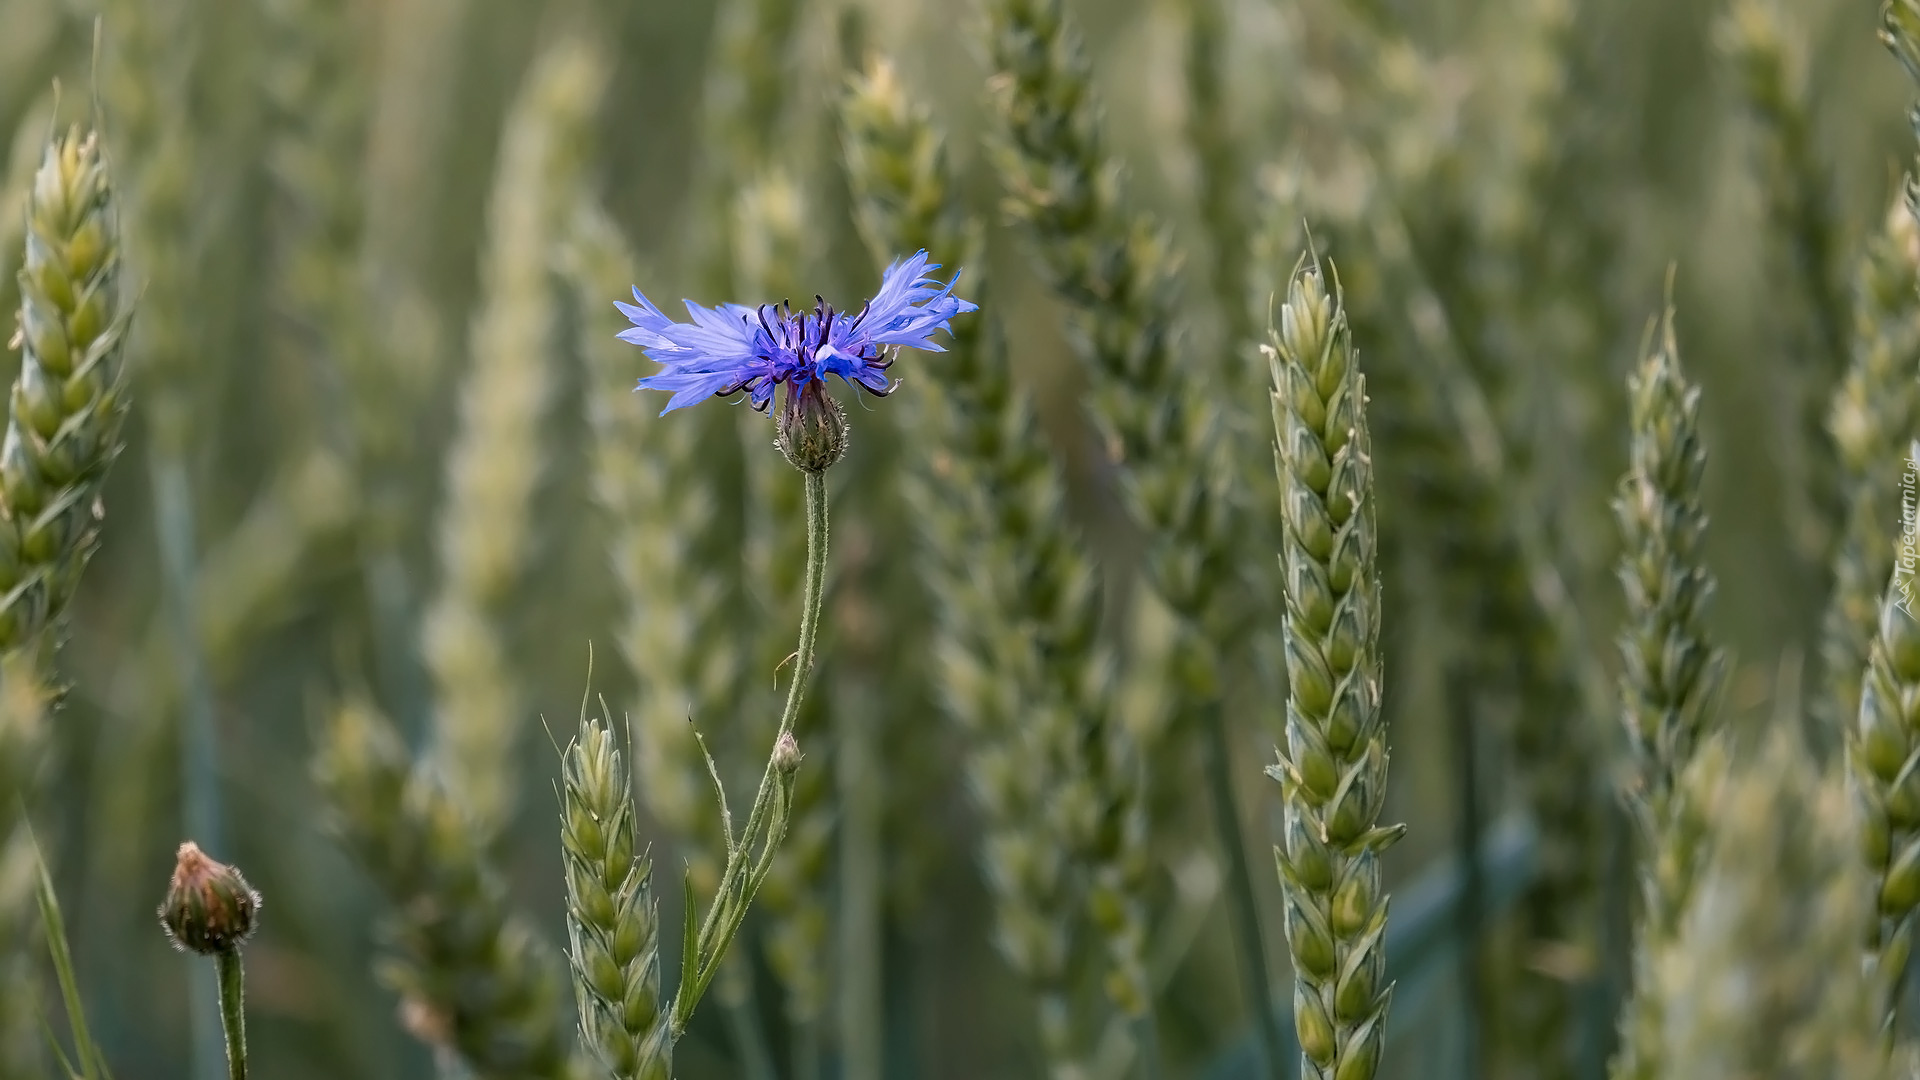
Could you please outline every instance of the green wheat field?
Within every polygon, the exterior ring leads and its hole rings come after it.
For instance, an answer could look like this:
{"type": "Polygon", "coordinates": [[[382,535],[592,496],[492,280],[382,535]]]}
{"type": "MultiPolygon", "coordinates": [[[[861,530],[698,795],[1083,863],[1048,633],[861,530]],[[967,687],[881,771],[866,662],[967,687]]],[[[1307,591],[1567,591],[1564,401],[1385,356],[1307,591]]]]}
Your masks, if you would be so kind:
{"type": "Polygon", "coordinates": [[[0,0],[0,309],[10,311],[0,463],[0,1080],[1915,1080],[1920,1067],[1920,241],[1920,0],[0,0]]]}

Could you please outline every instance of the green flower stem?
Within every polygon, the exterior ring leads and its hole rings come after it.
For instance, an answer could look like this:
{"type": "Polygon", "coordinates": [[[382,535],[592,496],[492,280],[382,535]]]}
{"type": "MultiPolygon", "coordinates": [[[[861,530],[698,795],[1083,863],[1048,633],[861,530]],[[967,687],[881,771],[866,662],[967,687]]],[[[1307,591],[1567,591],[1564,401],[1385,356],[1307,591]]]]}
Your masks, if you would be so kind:
{"type": "Polygon", "coordinates": [[[218,981],[221,1017],[225,1041],[229,1080],[245,1080],[247,1073],[247,1057],[244,1013],[243,964],[238,948],[216,954],[215,959],[218,981]]]}
{"type": "Polygon", "coordinates": [[[1208,789],[1219,840],[1228,861],[1230,915],[1237,946],[1243,952],[1239,964],[1247,1007],[1269,1068],[1275,1068],[1289,1059],[1280,1037],[1267,971],[1258,903],[1236,809],[1232,781],[1233,767],[1224,712],[1217,697],[1202,707],[1199,728],[1204,732],[1208,789]]]}
{"type": "MultiPolygon", "coordinates": [[[[828,513],[823,471],[804,471],[806,488],[807,554],[799,644],[793,657],[794,675],[770,756],[744,830],[736,838],[722,796],[723,828],[727,844],[727,857],[714,902],[703,919],[697,937],[690,934],[683,951],[681,985],[673,1007],[672,1033],[676,1041],[681,1037],[701,996],[712,982],[785,835],[794,792],[792,776],[798,762],[792,736],[812,664],[823,597],[828,535],[828,513]]],[[[689,896],[689,932],[693,906],[689,896]]]]}
{"type": "Polygon", "coordinates": [[[794,675],[777,735],[790,735],[797,720],[807,681],[812,669],[819,617],[823,601],[825,569],[828,540],[828,513],[824,483],[824,472],[808,471],[804,474],[806,484],[807,560],[804,584],[802,616],[798,645],[794,658],[794,675]]]}

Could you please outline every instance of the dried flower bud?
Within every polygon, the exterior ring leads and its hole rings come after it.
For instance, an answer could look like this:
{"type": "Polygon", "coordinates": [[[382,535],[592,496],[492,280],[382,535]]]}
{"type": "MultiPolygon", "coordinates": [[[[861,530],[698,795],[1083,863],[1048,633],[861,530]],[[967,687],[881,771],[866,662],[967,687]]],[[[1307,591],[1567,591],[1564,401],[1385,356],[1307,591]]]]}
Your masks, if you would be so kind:
{"type": "Polygon", "coordinates": [[[193,841],[181,844],[167,897],[159,911],[162,923],[175,947],[209,956],[235,950],[254,931],[261,902],[259,896],[235,868],[209,859],[193,841]]]}
{"type": "Polygon", "coordinates": [[[844,457],[848,442],[848,426],[843,408],[826,392],[823,380],[815,378],[796,388],[791,383],[777,416],[777,445],[789,462],[805,472],[823,472],[844,457]]]}
{"type": "Polygon", "coordinates": [[[784,776],[791,776],[796,772],[803,758],[794,736],[790,733],[783,733],[778,737],[773,753],[773,763],[776,770],[784,776]]]}

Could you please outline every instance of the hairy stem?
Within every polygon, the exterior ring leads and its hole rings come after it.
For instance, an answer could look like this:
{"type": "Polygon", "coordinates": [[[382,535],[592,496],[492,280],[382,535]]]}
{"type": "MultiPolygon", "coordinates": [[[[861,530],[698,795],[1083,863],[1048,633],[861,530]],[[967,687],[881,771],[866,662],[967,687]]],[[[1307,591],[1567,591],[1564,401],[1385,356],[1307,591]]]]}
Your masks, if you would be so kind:
{"type": "Polygon", "coordinates": [[[229,1080],[245,1080],[247,1073],[247,1056],[244,1015],[243,964],[238,948],[216,954],[215,959],[218,981],[221,1020],[224,1033],[229,1080]]]}
{"type": "Polygon", "coordinates": [[[793,658],[794,676],[772,750],[744,830],[736,838],[729,834],[727,858],[715,899],[683,959],[682,987],[674,1002],[672,1032],[677,1042],[735,937],[785,835],[793,798],[793,775],[798,763],[792,733],[801,707],[812,664],[823,597],[828,534],[824,472],[806,471],[807,556],[799,643],[793,658]]]}

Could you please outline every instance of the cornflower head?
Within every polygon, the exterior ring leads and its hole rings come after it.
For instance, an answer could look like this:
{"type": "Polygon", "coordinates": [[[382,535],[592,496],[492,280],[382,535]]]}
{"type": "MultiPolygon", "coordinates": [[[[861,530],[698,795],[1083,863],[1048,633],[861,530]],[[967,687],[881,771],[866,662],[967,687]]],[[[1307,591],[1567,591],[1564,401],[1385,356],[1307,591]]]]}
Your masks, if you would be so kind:
{"type": "Polygon", "coordinates": [[[817,295],[814,309],[795,311],[790,302],[753,308],[731,303],[710,309],[687,300],[690,324],[670,320],[635,287],[635,305],[615,304],[634,326],[618,336],[642,348],[663,370],[639,380],[639,387],[672,393],[662,414],[706,399],[744,393],[755,411],[770,412],[778,386],[788,387],[777,418],[779,445],[791,463],[806,472],[822,472],[840,459],[847,445],[844,409],[825,391],[825,378],[830,375],[881,398],[899,386],[887,373],[901,348],[944,351],[932,335],[948,329],[952,317],[977,310],[975,305],[952,294],[958,271],[944,284],[929,275],[938,268],[924,250],[888,266],[878,293],[855,313],[839,312],[817,295]]]}
{"type": "Polygon", "coordinates": [[[180,845],[170,887],[159,913],[166,934],[177,950],[211,957],[215,960],[220,1009],[230,1080],[245,1080],[248,1074],[244,1018],[244,981],[240,947],[256,928],[261,899],[236,868],[211,860],[191,840],[180,845]]]}

